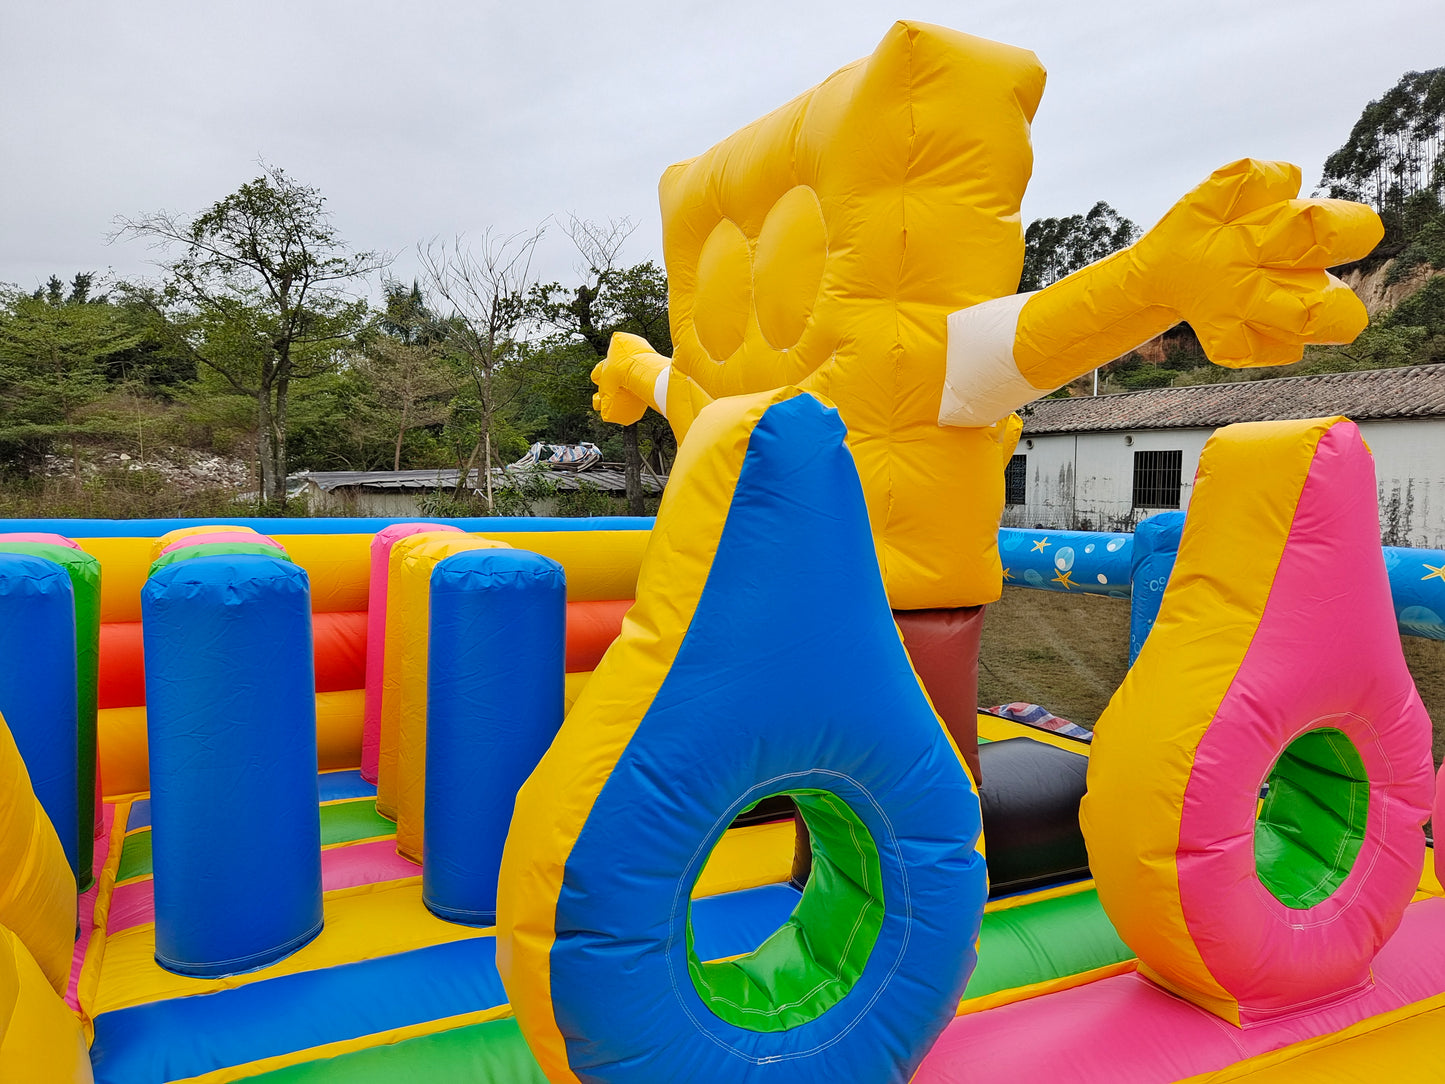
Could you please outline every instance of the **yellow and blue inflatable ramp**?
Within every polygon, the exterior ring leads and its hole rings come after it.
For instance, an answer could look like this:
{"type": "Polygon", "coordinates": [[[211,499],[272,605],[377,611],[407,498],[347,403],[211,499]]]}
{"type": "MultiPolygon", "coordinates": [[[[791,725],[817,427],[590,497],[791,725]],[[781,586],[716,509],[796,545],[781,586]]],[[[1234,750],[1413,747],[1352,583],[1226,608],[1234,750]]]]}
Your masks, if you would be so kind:
{"type": "Polygon", "coordinates": [[[978,801],[967,772],[908,661],[885,594],[858,475],[837,411],[816,397],[790,388],[718,401],[703,411],[681,453],[640,573],[637,604],[518,799],[503,858],[498,904],[498,965],[520,1026],[549,1080],[598,1082],[715,1081],[906,1081],[956,1008],[972,967],[986,887],[978,801]],[[730,960],[699,957],[692,925],[691,891],[715,845],[740,812],[775,794],[793,797],[812,835],[813,870],[789,918],[753,951],[730,960]]]}

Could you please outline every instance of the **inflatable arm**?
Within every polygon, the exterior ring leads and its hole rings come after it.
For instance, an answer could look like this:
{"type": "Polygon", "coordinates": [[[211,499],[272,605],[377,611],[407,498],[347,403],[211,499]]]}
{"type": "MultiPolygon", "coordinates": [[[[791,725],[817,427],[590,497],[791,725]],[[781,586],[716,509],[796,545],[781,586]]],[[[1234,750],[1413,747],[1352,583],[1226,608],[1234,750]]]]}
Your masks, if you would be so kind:
{"type": "Polygon", "coordinates": [[[1334,199],[1299,199],[1300,171],[1291,164],[1244,159],[1219,169],[1177,203],[1140,241],[1037,292],[999,298],[953,313],[948,318],[947,367],[939,420],[942,425],[988,426],[1020,406],[1137,347],[1181,320],[1189,321],[1211,361],[1230,368],[1288,364],[1300,359],[1305,344],[1350,342],[1366,327],[1367,312],[1351,290],[1324,270],[1365,256],[1384,234],[1377,214],[1364,205],[1334,199]]]}
{"type": "Polygon", "coordinates": [[[594,367],[590,377],[598,388],[593,400],[594,407],[605,421],[618,424],[631,424],[641,419],[649,406],[666,417],[680,441],[699,412],[714,399],[689,377],[673,368],[671,359],[655,352],[644,338],[632,334],[619,332],[613,335],[607,357],[594,367]]]}

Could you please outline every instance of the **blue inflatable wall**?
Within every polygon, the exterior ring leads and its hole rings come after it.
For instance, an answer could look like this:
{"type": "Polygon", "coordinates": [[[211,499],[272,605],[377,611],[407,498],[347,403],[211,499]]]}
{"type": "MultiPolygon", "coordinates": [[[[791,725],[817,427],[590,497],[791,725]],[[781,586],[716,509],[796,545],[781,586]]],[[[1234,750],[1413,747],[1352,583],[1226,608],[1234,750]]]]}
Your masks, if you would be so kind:
{"type": "Polygon", "coordinates": [[[1183,511],[1170,511],[1151,516],[1140,522],[1136,528],[1132,549],[1131,572],[1132,587],[1130,623],[1129,664],[1133,665],[1158,615],[1164,591],[1170,578],[1177,557],[1185,519],[1183,511]]]}

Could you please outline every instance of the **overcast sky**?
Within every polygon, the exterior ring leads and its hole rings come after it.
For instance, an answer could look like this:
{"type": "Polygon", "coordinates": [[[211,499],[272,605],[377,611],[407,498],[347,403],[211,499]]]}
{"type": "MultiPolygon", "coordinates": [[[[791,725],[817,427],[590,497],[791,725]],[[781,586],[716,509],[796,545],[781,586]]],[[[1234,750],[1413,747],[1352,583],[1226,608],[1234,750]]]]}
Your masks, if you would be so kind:
{"type": "MultiPolygon", "coordinates": [[[[158,210],[197,212],[255,175],[261,157],[322,190],[342,236],[355,247],[398,253],[392,273],[409,279],[420,238],[527,229],[555,214],[603,220],[625,216],[640,224],[623,255],[631,261],[662,256],[655,189],[660,173],[872,50],[895,17],[917,18],[1033,49],[1049,70],[1048,85],[1033,128],[1035,168],[1023,218],[1077,213],[1103,198],[1146,227],[1213,168],[1241,156],[1284,158],[1303,166],[1307,193],[1365,105],[1407,71],[1445,65],[1445,3],[1440,0],[1140,0],[914,1],[905,6],[860,0],[616,0],[573,4],[539,0],[252,0],[243,4],[213,0],[0,0],[0,280],[32,289],[51,275],[92,269],[128,277],[154,274],[154,255],[138,242],[105,243],[114,217],[158,210]]],[[[569,278],[576,258],[555,225],[536,262],[546,278],[569,278]]]]}

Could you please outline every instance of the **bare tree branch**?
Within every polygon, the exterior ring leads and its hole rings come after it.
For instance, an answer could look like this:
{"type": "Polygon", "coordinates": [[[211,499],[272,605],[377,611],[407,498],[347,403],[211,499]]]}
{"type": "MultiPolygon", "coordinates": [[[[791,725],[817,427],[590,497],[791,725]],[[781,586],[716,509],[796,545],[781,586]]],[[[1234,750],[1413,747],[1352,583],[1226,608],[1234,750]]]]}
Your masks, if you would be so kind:
{"type": "Polygon", "coordinates": [[[493,453],[493,428],[498,412],[506,404],[497,382],[498,371],[510,360],[514,360],[531,319],[527,298],[535,281],[530,264],[545,227],[540,226],[530,233],[522,232],[504,236],[487,229],[477,246],[470,245],[458,234],[449,246],[435,239],[416,248],[423,276],[430,288],[452,311],[437,322],[438,337],[465,363],[476,398],[479,420],[477,438],[458,479],[466,479],[479,456],[484,468],[488,511],[494,507],[490,469],[493,453]]]}

